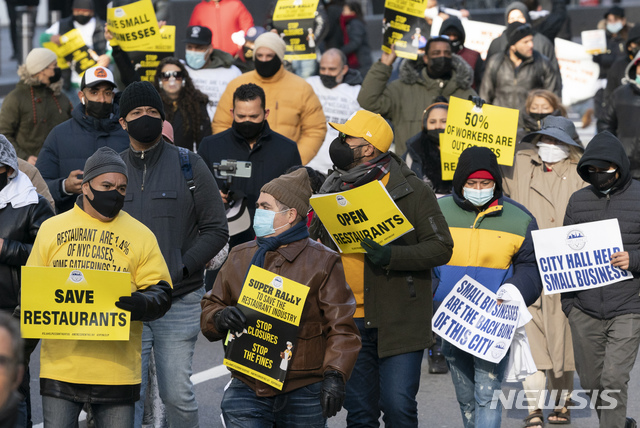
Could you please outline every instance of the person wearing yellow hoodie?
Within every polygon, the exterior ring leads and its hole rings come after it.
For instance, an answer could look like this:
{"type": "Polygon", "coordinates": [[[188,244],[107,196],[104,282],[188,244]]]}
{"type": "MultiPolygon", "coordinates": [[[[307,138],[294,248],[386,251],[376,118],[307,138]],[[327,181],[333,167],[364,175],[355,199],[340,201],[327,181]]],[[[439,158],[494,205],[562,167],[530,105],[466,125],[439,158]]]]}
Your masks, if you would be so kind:
{"type": "Polygon", "coordinates": [[[240,85],[251,83],[257,84],[264,89],[267,101],[266,109],[270,110],[269,124],[272,130],[296,142],[304,165],[314,158],[323,143],[326,132],[326,122],[321,103],[311,87],[305,80],[286,70],[283,65],[285,50],[285,43],[276,33],[268,32],[258,37],[255,42],[255,70],[245,73],[231,81],[219,101],[212,123],[213,134],[228,130],[232,124],[233,94],[240,85]]]}

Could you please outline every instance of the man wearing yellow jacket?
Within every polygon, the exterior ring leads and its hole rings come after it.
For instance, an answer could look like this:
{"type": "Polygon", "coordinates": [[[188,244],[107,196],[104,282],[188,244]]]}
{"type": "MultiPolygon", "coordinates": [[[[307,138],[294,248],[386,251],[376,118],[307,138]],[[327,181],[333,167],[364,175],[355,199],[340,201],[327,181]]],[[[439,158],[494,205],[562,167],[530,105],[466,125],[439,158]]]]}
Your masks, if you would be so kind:
{"type": "Polygon", "coordinates": [[[285,43],[277,34],[270,32],[263,34],[256,39],[254,49],[256,70],[241,75],[230,82],[219,101],[212,123],[213,134],[228,130],[232,125],[233,94],[240,85],[254,83],[264,89],[267,101],[266,110],[270,111],[269,124],[272,130],[296,142],[304,166],[313,159],[322,145],[326,132],[326,121],[321,104],[313,89],[305,80],[286,70],[283,65],[285,50],[285,43]]]}
{"type": "Polygon", "coordinates": [[[127,171],[125,163],[116,152],[107,147],[102,147],[86,161],[81,193],[73,209],[43,222],[26,265],[50,267],[71,261],[88,269],[131,272],[131,296],[121,296],[115,306],[131,312],[130,337],[128,341],[57,340],[49,339],[42,340],[41,355],[40,390],[43,397],[44,426],[59,427],[75,425],[84,404],[90,402],[97,427],[122,427],[133,426],[134,404],[140,397],[141,369],[141,344],[142,322],[161,318],[171,306],[171,281],[169,272],[154,235],[148,228],[122,210],[127,184],[127,171]],[[69,248],[79,243],[90,244],[95,249],[85,256],[74,254],[69,248]],[[108,234],[114,238],[107,244],[100,238],[108,234]]]}

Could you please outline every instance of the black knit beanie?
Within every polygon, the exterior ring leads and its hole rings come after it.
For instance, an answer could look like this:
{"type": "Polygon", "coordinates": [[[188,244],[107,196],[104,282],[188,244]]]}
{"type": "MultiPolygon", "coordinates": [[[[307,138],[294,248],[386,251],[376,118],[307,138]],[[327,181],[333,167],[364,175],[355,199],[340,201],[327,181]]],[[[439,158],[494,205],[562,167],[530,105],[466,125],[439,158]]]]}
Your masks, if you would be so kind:
{"type": "Polygon", "coordinates": [[[104,146],[100,148],[91,156],[87,160],[84,167],[84,172],[82,184],[87,182],[100,175],[107,173],[120,173],[124,175],[128,178],[127,167],[125,163],[118,153],[109,147],[104,146]]]}
{"type": "Polygon", "coordinates": [[[120,117],[125,118],[130,111],[138,107],[147,106],[156,108],[160,114],[163,121],[165,120],[165,114],[162,100],[158,92],[150,82],[146,81],[142,81],[138,82],[134,82],[127,86],[123,92],[119,101],[120,113],[120,117]]]}

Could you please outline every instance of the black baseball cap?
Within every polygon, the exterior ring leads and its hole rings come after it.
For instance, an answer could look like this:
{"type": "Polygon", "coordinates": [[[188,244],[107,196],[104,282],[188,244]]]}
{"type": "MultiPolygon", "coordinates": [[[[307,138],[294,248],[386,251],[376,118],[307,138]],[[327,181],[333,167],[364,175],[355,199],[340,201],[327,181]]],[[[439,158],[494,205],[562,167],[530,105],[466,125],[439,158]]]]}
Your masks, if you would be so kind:
{"type": "Polygon", "coordinates": [[[210,45],[212,38],[212,31],[208,27],[202,26],[191,26],[187,28],[187,35],[185,40],[184,38],[184,43],[188,43],[200,45],[210,45]]]}

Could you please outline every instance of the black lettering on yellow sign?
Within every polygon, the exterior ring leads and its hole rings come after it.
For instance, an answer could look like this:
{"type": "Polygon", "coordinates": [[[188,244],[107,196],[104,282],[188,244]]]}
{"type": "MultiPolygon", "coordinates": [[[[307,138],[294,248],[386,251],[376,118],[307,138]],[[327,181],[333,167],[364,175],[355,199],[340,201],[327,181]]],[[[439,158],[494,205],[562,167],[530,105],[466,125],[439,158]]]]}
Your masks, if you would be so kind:
{"type": "Polygon", "coordinates": [[[355,224],[359,224],[369,220],[363,209],[357,210],[345,213],[341,213],[337,214],[337,218],[340,223],[344,226],[351,225],[351,223],[355,224]]]}
{"type": "Polygon", "coordinates": [[[94,304],[94,290],[66,290],[58,289],[54,291],[55,297],[55,303],[81,303],[94,304]]]}
{"type": "Polygon", "coordinates": [[[127,313],[107,312],[54,311],[39,311],[23,310],[21,313],[24,325],[43,325],[76,326],[98,326],[102,327],[113,326],[118,326],[122,327],[126,325],[127,317],[127,313]]]}
{"type": "Polygon", "coordinates": [[[366,238],[371,239],[375,239],[375,238],[383,235],[396,227],[396,225],[400,225],[404,223],[404,218],[400,215],[397,214],[369,228],[360,230],[341,233],[334,233],[333,236],[337,243],[344,245],[359,242],[366,238]]]}
{"type": "Polygon", "coordinates": [[[152,37],[156,35],[156,31],[155,27],[151,26],[151,27],[128,33],[114,33],[114,38],[118,41],[127,41],[129,42],[152,37]]]}
{"type": "Polygon", "coordinates": [[[142,15],[126,19],[112,20],[108,20],[108,25],[116,29],[123,29],[144,24],[151,22],[151,20],[147,17],[147,13],[142,15]]]}

